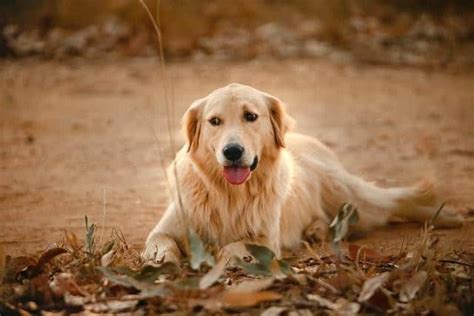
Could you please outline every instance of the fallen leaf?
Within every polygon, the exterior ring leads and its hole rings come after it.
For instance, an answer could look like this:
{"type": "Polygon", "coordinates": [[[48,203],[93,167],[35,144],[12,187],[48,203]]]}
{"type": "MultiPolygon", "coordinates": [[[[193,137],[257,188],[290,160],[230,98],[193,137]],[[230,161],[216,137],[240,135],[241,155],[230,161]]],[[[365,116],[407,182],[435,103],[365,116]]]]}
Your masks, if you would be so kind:
{"type": "Polygon", "coordinates": [[[96,313],[110,313],[110,314],[126,312],[135,309],[138,304],[138,300],[121,301],[117,300],[112,300],[110,301],[93,303],[84,305],[84,310],[96,313]]]}
{"type": "Polygon", "coordinates": [[[403,283],[400,293],[399,297],[401,302],[407,302],[415,298],[415,297],[419,290],[423,287],[426,282],[428,275],[426,271],[417,271],[410,279],[403,283]]]}
{"type": "Polygon", "coordinates": [[[38,260],[37,264],[34,266],[32,271],[33,275],[33,276],[38,274],[42,272],[46,264],[50,262],[53,258],[62,254],[67,253],[67,250],[63,248],[57,247],[58,248],[53,248],[48,250],[42,254],[38,260]]]}
{"type": "Polygon", "coordinates": [[[232,287],[227,290],[229,292],[254,292],[261,291],[270,287],[274,282],[274,278],[263,278],[265,279],[261,279],[246,281],[244,281],[235,286],[232,287]]]}
{"type": "Polygon", "coordinates": [[[188,232],[188,243],[190,246],[191,256],[190,260],[191,268],[194,270],[199,270],[202,264],[205,263],[212,267],[215,263],[214,257],[207,252],[202,241],[194,231],[190,230],[188,232]]]}
{"type": "Polygon", "coordinates": [[[357,223],[359,218],[357,208],[349,203],[345,203],[339,208],[338,213],[329,226],[331,234],[332,240],[334,242],[338,242],[343,240],[346,236],[349,230],[349,225],[357,223]]]}
{"type": "Polygon", "coordinates": [[[127,268],[118,268],[98,267],[97,269],[102,272],[105,278],[116,284],[126,287],[130,288],[131,287],[135,288],[139,290],[143,290],[157,288],[162,288],[153,283],[160,275],[164,274],[163,271],[165,269],[169,266],[161,267],[146,266],[140,271],[134,271],[127,268]]]}
{"type": "Polygon", "coordinates": [[[337,305],[329,300],[320,296],[321,295],[315,294],[308,294],[307,297],[309,300],[317,302],[319,306],[324,307],[329,309],[334,310],[337,308],[337,305]]]}
{"type": "Polygon", "coordinates": [[[336,311],[338,315],[344,316],[348,316],[357,315],[360,309],[360,304],[359,304],[355,302],[351,302],[343,298],[338,298],[336,301],[336,307],[335,311],[336,311]]]}
{"type": "Polygon", "coordinates": [[[175,275],[178,273],[179,269],[175,263],[171,262],[166,262],[158,266],[151,265],[147,265],[143,266],[140,270],[136,271],[131,269],[127,267],[117,267],[113,269],[118,272],[124,274],[137,280],[142,282],[153,283],[163,275],[175,275]]]}
{"type": "Polygon", "coordinates": [[[108,266],[112,263],[115,253],[115,250],[111,249],[113,250],[111,250],[103,255],[100,260],[101,266],[107,267],[108,266]]]}
{"type": "Polygon", "coordinates": [[[261,313],[260,316],[278,316],[287,310],[289,308],[276,306],[272,306],[268,308],[261,313]]]}
{"type": "Polygon", "coordinates": [[[292,311],[288,312],[288,316],[311,316],[315,315],[310,311],[312,310],[306,309],[299,309],[292,311]]]}
{"type": "Polygon", "coordinates": [[[357,208],[349,203],[344,203],[339,209],[337,214],[329,226],[330,237],[331,239],[331,243],[334,249],[339,257],[341,254],[340,247],[340,243],[347,235],[349,231],[350,226],[358,222],[359,218],[357,208]]]}
{"type": "Polygon", "coordinates": [[[211,286],[221,277],[225,270],[226,266],[228,262],[228,259],[222,258],[217,263],[213,268],[202,277],[199,284],[199,288],[201,289],[205,289],[211,286]]]}
{"type": "Polygon", "coordinates": [[[69,273],[58,273],[54,275],[53,280],[49,284],[52,291],[57,297],[63,297],[67,293],[68,293],[74,296],[88,296],[87,292],[81,289],[79,285],[76,282],[73,275],[69,273]]]}
{"type": "Polygon", "coordinates": [[[225,307],[230,307],[234,308],[239,307],[249,307],[254,306],[262,302],[269,301],[273,301],[281,299],[282,297],[280,294],[272,291],[250,292],[244,292],[226,291],[221,296],[220,300],[225,307]]]}
{"type": "Polygon", "coordinates": [[[267,276],[272,275],[272,272],[270,271],[270,267],[264,266],[263,264],[259,263],[249,263],[245,262],[239,258],[236,258],[236,265],[243,269],[246,273],[251,275],[258,276],[267,276]]]}
{"type": "Polygon", "coordinates": [[[272,262],[275,257],[275,253],[273,251],[266,247],[261,245],[255,244],[245,244],[246,248],[259,263],[266,267],[270,267],[270,266],[272,262]]]}
{"type": "Polygon", "coordinates": [[[4,274],[4,283],[10,283],[17,282],[30,277],[29,273],[30,273],[32,267],[36,266],[37,260],[30,256],[20,256],[18,257],[14,257],[12,258],[8,257],[6,261],[7,261],[4,274]]]}
{"type": "Polygon", "coordinates": [[[389,272],[384,272],[384,273],[368,279],[364,282],[362,289],[359,295],[358,302],[364,302],[370,299],[378,289],[382,287],[384,283],[388,281],[390,274],[389,272]]]}
{"type": "Polygon", "coordinates": [[[335,303],[319,295],[315,294],[308,294],[307,297],[309,300],[317,302],[321,306],[337,312],[338,315],[357,315],[360,309],[360,304],[353,302],[351,302],[343,298],[339,298],[335,303]]]}
{"type": "Polygon", "coordinates": [[[66,292],[67,293],[64,293],[63,299],[66,304],[76,306],[82,306],[90,302],[90,298],[88,297],[81,296],[77,295],[72,295],[66,292]]]}
{"type": "Polygon", "coordinates": [[[267,276],[272,275],[280,279],[284,278],[291,273],[290,265],[285,261],[280,259],[276,259],[274,252],[268,248],[264,246],[256,244],[245,244],[246,248],[255,259],[256,262],[244,262],[241,258],[235,257],[236,264],[243,269],[246,273],[257,276],[267,276]]]}

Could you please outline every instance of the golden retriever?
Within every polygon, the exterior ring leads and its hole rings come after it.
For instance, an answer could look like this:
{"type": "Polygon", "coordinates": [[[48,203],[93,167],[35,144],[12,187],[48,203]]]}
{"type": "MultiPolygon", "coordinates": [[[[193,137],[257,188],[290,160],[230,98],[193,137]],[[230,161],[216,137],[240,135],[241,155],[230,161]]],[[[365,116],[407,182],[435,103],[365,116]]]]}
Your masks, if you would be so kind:
{"type": "MultiPolygon", "coordinates": [[[[205,241],[226,249],[237,243],[250,242],[266,245],[278,255],[281,249],[294,249],[300,246],[305,229],[313,223],[322,223],[327,226],[342,203],[349,202],[358,206],[360,219],[355,229],[365,230],[383,225],[394,218],[423,222],[432,217],[436,210],[432,183],[428,182],[409,187],[381,188],[348,172],[330,149],[316,139],[289,131],[294,121],[286,112],[285,106],[279,99],[249,86],[238,84],[232,84],[214,91],[207,96],[194,102],[184,115],[183,126],[188,142],[178,153],[168,171],[172,198],[168,208],[159,222],[148,236],[143,254],[145,259],[154,260],[179,261],[188,229],[192,229],[205,241]]],[[[454,212],[443,211],[437,219],[437,225],[453,227],[462,225],[462,218],[454,212]]]]}

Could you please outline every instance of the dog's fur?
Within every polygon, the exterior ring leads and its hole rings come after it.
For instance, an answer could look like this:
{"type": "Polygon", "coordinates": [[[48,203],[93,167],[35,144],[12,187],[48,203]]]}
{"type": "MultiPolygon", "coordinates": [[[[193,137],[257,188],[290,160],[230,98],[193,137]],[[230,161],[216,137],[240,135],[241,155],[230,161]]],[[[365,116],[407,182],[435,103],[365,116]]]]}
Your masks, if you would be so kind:
{"type": "MultiPolygon", "coordinates": [[[[277,98],[248,86],[237,84],[232,84],[216,90],[207,96],[194,102],[184,116],[183,125],[188,143],[180,150],[168,171],[172,192],[172,200],[164,215],[148,237],[144,254],[145,259],[179,261],[187,230],[192,229],[204,240],[220,247],[242,241],[263,244],[279,255],[282,248],[294,249],[299,246],[305,229],[314,222],[322,222],[327,226],[342,203],[349,202],[357,205],[360,219],[355,229],[364,230],[383,225],[395,218],[422,222],[431,218],[436,211],[433,185],[428,181],[409,187],[381,188],[347,172],[333,152],[318,140],[304,135],[288,132],[294,120],[286,113],[284,104],[277,98]],[[228,163],[222,153],[224,146],[230,143],[239,143],[245,150],[240,162],[241,166],[250,166],[256,156],[259,162],[256,168],[242,185],[231,185],[223,176],[223,169],[228,163]],[[258,114],[257,120],[250,122],[243,119],[246,112],[258,114]],[[213,117],[220,118],[220,126],[212,126],[209,121],[213,117]]],[[[437,225],[454,227],[462,224],[462,218],[455,213],[443,211],[437,219],[437,225]]]]}

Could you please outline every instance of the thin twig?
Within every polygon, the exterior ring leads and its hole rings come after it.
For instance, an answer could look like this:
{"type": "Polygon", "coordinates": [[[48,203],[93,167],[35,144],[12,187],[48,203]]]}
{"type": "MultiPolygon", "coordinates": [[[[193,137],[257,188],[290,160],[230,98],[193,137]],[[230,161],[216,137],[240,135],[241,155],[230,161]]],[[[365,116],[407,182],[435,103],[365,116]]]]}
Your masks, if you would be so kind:
{"type": "Polygon", "coordinates": [[[453,260],[444,259],[440,259],[439,262],[445,263],[456,264],[465,266],[470,267],[472,266],[472,264],[464,262],[453,260]]]}
{"type": "Polygon", "coordinates": [[[101,233],[99,239],[99,243],[97,244],[101,244],[103,239],[105,229],[105,225],[106,207],[106,190],[104,186],[103,191],[103,205],[102,220],[102,224],[101,233]]]}
{"type": "MultiPolygon", "coordinates": [[[[140,3],[144,8],[154,28],[157,38],[158,49],[159,51],[160,68],[164,85],[165,102],[165,106],[167,117],[167,121],[168,133],[171,150],[171,159],[173,159],[173,155],[175,151],[175,145],[172,130],[173,126],[173,122],[170,108],[172,107],[173,99],[170,95],[169,91],[172,86],[169,80],[166,69],[161,31],[150,10],[144,0],[139,0],[140,3]]],[[[182,223],[186,224],[186,218],[183,213],[183,206],[180,189],[178,178],[178,174],[177,170],[176,163],[173,162],[173,170],[176,190],[178,201],[178,215],[181,219],[182,223]]],[[[159,1],[157,1],[157,13],[159,13],[159,1]]],[[[171,187],[169,180],[167,176],[168,185],[171,187]]]]}

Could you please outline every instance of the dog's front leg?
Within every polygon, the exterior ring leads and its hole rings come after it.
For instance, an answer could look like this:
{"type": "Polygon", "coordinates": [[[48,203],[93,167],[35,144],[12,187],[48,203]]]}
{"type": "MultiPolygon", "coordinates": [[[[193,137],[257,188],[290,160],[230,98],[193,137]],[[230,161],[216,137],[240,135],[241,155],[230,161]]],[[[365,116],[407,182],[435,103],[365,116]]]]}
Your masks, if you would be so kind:
{"type": "Polygon", "coordinates": [[[168,208],[162,218],[150,233],[147,238],[145,245],[145,249],[142,255],[144,259],[155,263],[168,262],[172,262],[179,264],[180,260],[182,257],[182,253],[178,245],[178,241],[182,240],[185,236],[183,227],[178,217],[177,211],[173,202],[168,208]]]}

